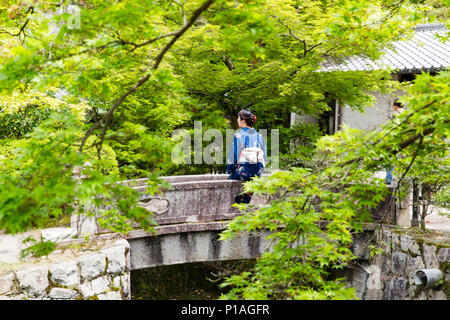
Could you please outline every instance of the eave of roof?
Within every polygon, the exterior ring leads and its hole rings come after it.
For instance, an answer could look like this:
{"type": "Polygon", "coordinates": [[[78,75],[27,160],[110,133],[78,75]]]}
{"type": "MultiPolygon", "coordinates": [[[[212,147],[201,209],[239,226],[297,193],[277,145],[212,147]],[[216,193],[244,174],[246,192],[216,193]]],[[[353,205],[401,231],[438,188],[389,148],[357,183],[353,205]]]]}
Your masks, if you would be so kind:
{"type": "Polygon", "coordinates": [[[427,24],[421,25],[415,27],[413,35],[411,39],[397,41],[393,43],[394,49],[387,49],[385,53],[377,60],[373,61],[367,58],[357,57],[358,56],[346,58],[342,63],[338,63],[331,61],[327,61],[322,64],[321,72],[342,71],[364,71],[386,69],[390,69],[397,73],[417,73],[423,71],[438,71],[450,67],[450,40],[444,43],[435,36],[444,36],[449,32],[444,24],[427,24]]]}

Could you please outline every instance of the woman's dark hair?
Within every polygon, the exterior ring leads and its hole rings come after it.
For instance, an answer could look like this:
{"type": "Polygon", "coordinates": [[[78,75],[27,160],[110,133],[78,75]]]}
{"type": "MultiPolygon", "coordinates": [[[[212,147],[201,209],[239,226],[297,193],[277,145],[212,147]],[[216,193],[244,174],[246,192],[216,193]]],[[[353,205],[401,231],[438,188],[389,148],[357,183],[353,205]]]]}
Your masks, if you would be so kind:
{"type": "Polygon", "coordinates": [[[252,111],[248,109],[242,109],[238,114],[239,118],[245,120],[246,124],[250,127],[253,127],[254,123],[255,123],[257,118],[256,115],[254,115],[252,111]]]}
{"type": "Polygon", "coordinates": [[[396,99],[395,99],[393,103],[395,107],[396,106],[400,108],[403,108],[403,105],[400,103],[398,98],[396,99]]]}

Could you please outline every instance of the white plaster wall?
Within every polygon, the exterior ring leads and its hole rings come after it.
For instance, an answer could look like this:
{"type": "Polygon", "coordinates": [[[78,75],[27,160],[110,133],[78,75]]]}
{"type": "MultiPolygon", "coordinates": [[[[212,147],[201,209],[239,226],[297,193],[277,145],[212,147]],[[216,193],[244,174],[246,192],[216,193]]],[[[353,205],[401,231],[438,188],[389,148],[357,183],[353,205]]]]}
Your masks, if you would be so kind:
{"type": "Polygon", "coordinates": [[[374,105],[365,107],[364,113],[356,110],[353,110],[349,107],[344,105],[342,108],[342,124],[345,124],[352,128],[367,130],[373,130],[379,127],[390,119],[394,112],[393,101],[404,93],[399,91],[392,94],[382,94],[378,92],[368,92],[376,98],[374,105]]]}

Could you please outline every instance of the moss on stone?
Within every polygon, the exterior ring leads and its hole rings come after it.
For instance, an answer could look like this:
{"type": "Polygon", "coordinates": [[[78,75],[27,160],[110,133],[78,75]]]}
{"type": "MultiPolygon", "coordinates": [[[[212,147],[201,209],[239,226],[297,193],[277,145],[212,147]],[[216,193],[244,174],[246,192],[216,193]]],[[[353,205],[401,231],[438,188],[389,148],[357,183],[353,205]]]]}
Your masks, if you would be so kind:
{"type": "Polygon", "coordinates": [[[444,282],[442,289],[448,300],[450,297],[450,281],[445,281],[447,282],[444,282]]]}
{"type": "MultiPolygon", "coordinates": [[[[434,230],[427,230],[423,231],[417,228],[411,227],[404,227],[400,228],[396,226],[397,227],[390,228],[389,231],[398,235],[407,235],[412,237],[414,241],[419,244],[421,255],[423,255],[423,244],[436,247],[437,251],[442,248],[450,248],[450,236],[448,233],[434,230]]],[[[392,239],[391,241],[391,248],[392,246],[392,239]]]]}
{"type": "Polygon", "coordinates": [[[421,293],[422,292],[422,288],[421,288],[418,286],[413,286],[415,287],[413,293],[412,299],[414,299],[418,297],[421,293]]]}

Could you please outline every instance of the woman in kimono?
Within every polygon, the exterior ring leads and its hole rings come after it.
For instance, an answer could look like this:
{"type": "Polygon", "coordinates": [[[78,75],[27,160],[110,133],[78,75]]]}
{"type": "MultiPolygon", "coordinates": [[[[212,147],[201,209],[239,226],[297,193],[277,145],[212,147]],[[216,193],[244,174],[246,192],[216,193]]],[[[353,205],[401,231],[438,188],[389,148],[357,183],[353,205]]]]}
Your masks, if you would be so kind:
{"type": "MultiPolygon", "coordinates": [[[[253,177],[256,176],[260,177],[265,166],[267,149],[266,148],[266,144],[261,134],[256,131],[253,126],[257,118],[249,109],[243,109],[238,114],[238,124],[241,130],[234,134],[232,143],[227,155],[227,172],[229,175],[228,179],[248,181],[253,177]]],[[[249,203],[253,194],[247,193],[246,194],[235,196],[235,203],[249,203]]]]}

